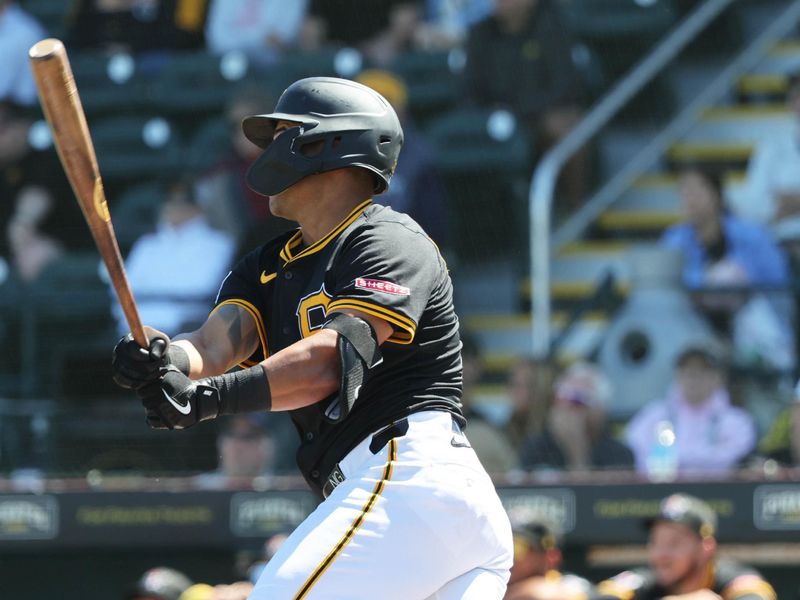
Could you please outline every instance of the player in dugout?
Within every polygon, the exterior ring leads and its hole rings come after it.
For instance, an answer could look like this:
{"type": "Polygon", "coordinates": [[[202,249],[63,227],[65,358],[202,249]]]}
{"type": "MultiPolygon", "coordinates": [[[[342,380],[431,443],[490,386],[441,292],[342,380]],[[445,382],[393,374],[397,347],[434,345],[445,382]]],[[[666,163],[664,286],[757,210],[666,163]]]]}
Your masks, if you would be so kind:
{"type": "Polygon", "coordinates": [[[128,334],[115,346],[113,368],[116,383],[137,390],[151,428],[183,429],[220,415],[254,411],[289,411],[301,441],[295,457],[306,481],[325,500],[289,537],[259,577],[250,600],[365,599],[499,600],[504,596],[513,554],[511,527],[493,485],[463,433],[459,323],[453,307],[451,277],[436,246],[412,218],[372,202],[371,197],[388,189],[404,138],[392,105],[370,88],[344,79],[317,77],[296,81],[281,95],[274,112],[243,119],[244,134],[264,151],[247,172],[248,185],[269,198],[271,213],[300,223],[299,229],[282,234],[246,255],[223,280],[214,309],[199,330],[169,340],[163,333],[149,330],[150,348],[140,349],[128,334]]]}
{"type": "Polygon", "coordinates": [[[562,550],[563,538],[550,520],[546,518],[536,518],[513,524],[514,554],[514,563],[511,570],[508,590],[504,600],[586,600],[594,597],[594,586],[587,580],[576,575],[561,571],[563,560],[562,550]]]}
{"type": "Polygon", "coordinates": [[[601,600],[667,600],[778,600],[775,591],[755,570],[717,556],[717,515],[709,505],[698,498],[684,494],[674,494],[662,500],[656,517],[644,521],[649,533],[647,550],[649,567],[642,569],[623,572],[598,585],[601,600]]]}

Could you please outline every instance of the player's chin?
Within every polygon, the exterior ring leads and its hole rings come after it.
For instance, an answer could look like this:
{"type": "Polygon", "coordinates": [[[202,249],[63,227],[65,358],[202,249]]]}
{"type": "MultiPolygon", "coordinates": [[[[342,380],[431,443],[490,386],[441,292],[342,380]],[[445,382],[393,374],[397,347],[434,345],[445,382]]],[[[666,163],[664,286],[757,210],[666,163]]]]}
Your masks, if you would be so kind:
{"type": "Polygon", "coordinates": [[[286,202],[285,198],[282,198],[282,193],[275,195],[267,196],[269,206],[271,214],[278,217],[285,217],[285,208],[286,202]]]}

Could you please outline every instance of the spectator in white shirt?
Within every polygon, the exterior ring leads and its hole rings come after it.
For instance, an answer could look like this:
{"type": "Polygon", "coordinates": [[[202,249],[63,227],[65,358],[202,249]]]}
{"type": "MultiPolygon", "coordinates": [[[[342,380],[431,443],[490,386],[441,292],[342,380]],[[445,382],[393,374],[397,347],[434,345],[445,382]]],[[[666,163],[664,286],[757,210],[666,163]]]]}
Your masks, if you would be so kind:
{"type": "Polygon", "coordinates": [[[308,0],[216,0],[212,3],[206,25],[206,38],[208,49],[215,54],[222,54],[229,51],[238,50],[244,52],[257,64],[266,65],[276,61],[284,50],[293,46],[296,42],[308,10],[308,0]]]}
{"type": "Polygon", "coordinates": [[[786,128],[759,143],[748,165],[746,184],[739,201],[731,207],[742,218],[771,227],[783,239],[793,230],[795,237],[800,237],[800,73],[788,77],[787,105],[796,116],[793,126],[786,128]]]}
{"type": "MultiPolygon", "coordinates": [[[[218,285],[230,267],[235,247],[234,240],[227,234],[213,228],[195,202],[189,182],[180,182],[172,185],[165,198],[156,232],[144,236],[135,242],[126,260],[126,270],[143,321],[170,335],[202,322],[206,318],[218,285]]],[[[125,321],[118,303],[114,308],[120,333],[128,332],[129,327],[125,321]]]]}
{"type": "Polygon", "coordinates": [[[35,103],[37,95],[35,84],[28,60],[28,51],[32,45],[46,37],[46,33],[37,21],[14,2],[9,0],[0,0],[0,100],[9,100],[17,104],[27,106],[35,103]]]}

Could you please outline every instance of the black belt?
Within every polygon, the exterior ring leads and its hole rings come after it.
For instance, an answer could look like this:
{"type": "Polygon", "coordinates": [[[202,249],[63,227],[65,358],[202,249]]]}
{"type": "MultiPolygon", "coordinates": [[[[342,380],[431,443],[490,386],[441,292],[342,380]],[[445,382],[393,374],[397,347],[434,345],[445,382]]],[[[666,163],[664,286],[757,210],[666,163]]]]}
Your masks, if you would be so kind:
{"type": "MultiPolygon", "coordinates": [[[[405,436],[409,428],[409,423],[408,418],[404,418],[396,421],[373,435],[369,448],[373,455],[377,454],[393,439],[405,436]]],[[[322,491],[323,497],[327,498],[337,486],[346,479],[337,462],[323,486],[322,491]]]]}

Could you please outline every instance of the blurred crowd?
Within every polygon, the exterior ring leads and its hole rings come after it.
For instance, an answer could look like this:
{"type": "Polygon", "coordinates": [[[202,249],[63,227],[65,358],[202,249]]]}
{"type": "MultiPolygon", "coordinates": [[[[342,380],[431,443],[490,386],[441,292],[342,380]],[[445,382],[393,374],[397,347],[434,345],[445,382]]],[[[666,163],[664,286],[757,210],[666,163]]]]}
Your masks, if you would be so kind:
{"type": "MultiPolygon", "coordinates": [[[[688,600],[778,600],[775,590],[755,569],[724,555],[718,545],[719,528],[717,515],[710,505],[696,497],[684,494],[673,494],[661,500],[656,515],[642,520],[641,527],[647,536],[647,549],[643,556],[634,561],[636,566],[596,583],[569,571],[564,552],[568,542],[553,520],[545,515],[531,515],[521,518],[511,515],[514,545],[514,559],[505,600],[645,600],[659,598],[684,598],[688,600]]],[[[168,567],[156,567],[145,572],[123,596],[124,600],[245,600],[256,585],[262,570],[281,547],[288,534],[283,532],[269,537],[258,552],[242,554],[237,562],[238,581],[214,585],[194,582],[182,572],[168,567]]]]}
{"type": "MultiPolygon", "coordinates": [[[[266,83],[294,60],[336,53],[331,68],[378,90],[397,108],[407,140],[390,192],[375,199],[413,216],[446,253],[458,275],[459,248],[470,240],[456,239],[457,203],[447,176],[435,118],[421,110],[419,80],[406,80],[397,65],[410,56],[446,56],[453,90],[433,112],[492,111],[494,139],[519,138],[523,181],[544,151],[566,135],[582,117],[599,87],[590,75],[603,65],[590,62],[603,45],[585,44],[563,3],[553,0],[371,0],[366,12],[362,1],[180,0],[74,0],[57,15],[26,10],[26,2],[0,0],[0,195],[7,200],[0,205],[0,283],[7,312],[39,306],[45,315],[70,303],[59,274],[99,284],[110,317],[96,331],[98,349],[129,329],[95,262],[79,262],[92,248],[43,124],[27,59],[27,48],[50,33],[61,35],[74,56],[98,58],[102,89],[149,76],[168,76],[177,56],[203,56],[239,74],[207,108],[193,105],[191,87],[176,99],[187,144],[177,158],[149,177],[140,174],[133,153],[118,171],[109,163],[109,199],[128,273],[144,322],[172,335],[202,321],[224,275],[242,252],[294,225],[270,215],[267,203],[244,185],[242,176],[259,151],[240,133],[243,116],[270,111],[280,90],[266,83]]],[[[615,381],[593,357],[577,361],[521,359],[504,372],[486,374],[487,357],[472,332],[464,331],[464,404],[470,418],[469,436],[490,472],[634,470],[655,479],[695,473],[723,474],[741,466],[794,465],[800,461],[800,414],[789,391],[797,373],[796,296],[793,291],[800,263],[800,75],[787,78],[786,107],[797,116],[795,125],[761,142],[750,160],[741,193],[727,198],[725,174],[703,165],[684,165],[675,173],[682,220],[665,230],[659,244],[682,255],[682,284],[714,335],[677,350],[671,383],[655,397],[639,397],[636,410],[620,418],[615,408],[615,381]],[[781,391],[766,418],[731,382],[748,369],[781,391]],[[486,382],[503,385],[502,400],[487,399],[486,382]]],[[[270,475],[275,435],[283,435],[287,424],[243,424],[220,431],[220,470],[197,479],[204,488],[224,485],[230,455],[246,460],[238,446],[253,445],[257,476],[270,475]]],[[[594,176],[591,148],[575,153],[558,185],[557,213],[570,214],[580,205],[594,176]]],[[[121,121],[107,122],[135,99],[117,95],[118,111],[88,95],[87,112],[112,128],[109,149],[131,145],[121,121]]],[[[68,347],[56,339],[65,318],[86,319],[77,300],[74,314],[58,313],[43,345],[68,362],[68,347]]],[[[155,148],[171,130],[160,120],[134,132],[155,148]]],[[[26,353],[0,358],[0,371],[22,378],[26,353]]],[[[0,328],[0,339],[24,338],[23,325],[10,319],[0,328]]],[[[9,387],[9,395],[48,392],[37,379],[28,389],[9,387]]],[[[500,174],[494,178],[513,190],[519,182],[500,174]]],[[[459,138],[446,138],[454,156],[461,152],[459,138]]],[[[468,120],[459,122],[460,132],[476,125],[468,120]]]]}
{"type": "MultiPolygon", "coordinates": [[[[515,246],[530,171],[544,152],[570,133],[600,93],[679,17],[654,3],[636,2],[638,36],[622,37],[630,52],[610,55],[581,28],[565,0],[368,0],[299,0],[75,0],[49,3],[0,0],[0,251],[0,343],[20,349],[0,356],[0,396],[33,396],[52,394],[69,369],[70,343],[95,344],[105,364],[113,340],[129,329],[107,283],[42,120],[26,53],[34,42],[53,34],[66,40],[96,141],[117,234],[143,322],[172,335],[204,320],[222,278],[241,253],[295,225],[271,215],[266,201],[244,186],[244,173],[259,152],[240,132],[243,116],[271,111],[284,83],[311,64],[375,88],[393,104],[404,126],[405,146],[390,192],[375,199],[415,218],[442,249],[457,277],[459,264],[492,255],[500,247],[524,256],[527,245],[515,246]],[[468,190],[479,196],[479,222],[492,237],[482,246],[482,231],[463,237],[468,190]],[[39,347],[29,339],[24,310],[40,310],[39,347]],[[177,82],[187,72],[190,84],[155,93],[142,79],[177,82]],[[77,284],[94,303],[64,287],[77,284]],[[513,198],[517,204],[498,204],[497,198],[513,198]],[[38,376],[25,378],[32,363],[38,376]]],[[[656,245],[681,254],[681,281],[695,313],[709,325],[709,334],[674,349],[668,384],[656,394],[635,398],[636,409],[623,415],[614,404],[621,385],[595,356],[571,360],[519,358],[497,370],[474,331],[463,330],[464,402],[469,439],[488,471],[502,481],[626,472],[638,482],[723,478],[742,468],[770,478],[800,464],[800,389],[793,391],[798,374],[797,279],[800,272],[800,73],[788,75],[782,98],[795,123],[762,139],[749,159],[737,194],[730,195],[730,174],[704,164],[685,164],[676,169],[675,190],[680,200],[680,221],[667,228],[656,245]]],[[[547,519],[515,521],[515,562],[507,600],[655,597],[653,590],[700,599],[736,597],[737,585],[766,600],[776,596],[755,572],[718,558],[714,511],[693,497],[665,498],[657,518],[648,522],[647,570],[621,573],[598,585],[564,571],[563,536],[547,519]]],[[[276,477],[296,474],[293,458],[280,451],[294,433],[286,415],[232,416],[216,430],[217,466],[191,478],[197,490],[266,489],[276,477]]],[[[242,559],[235,584],[210,585],[163,566],[146,572],[128,591],[126,600],[243,600],[286,534],[282,532],[242,559]]],[[[579,209],[598,173],[594,149],[588,146],[571,157],[557,184],[556,220],[579,209]]],[[[10,454],[0,438],[0,467],[13,470],[10,454]]]]}

